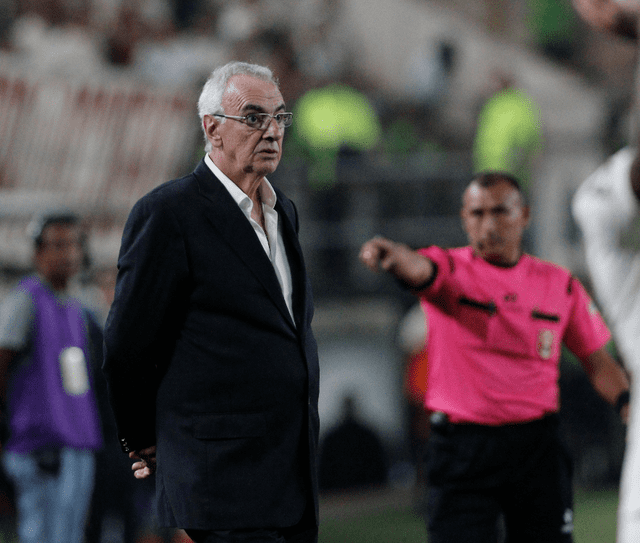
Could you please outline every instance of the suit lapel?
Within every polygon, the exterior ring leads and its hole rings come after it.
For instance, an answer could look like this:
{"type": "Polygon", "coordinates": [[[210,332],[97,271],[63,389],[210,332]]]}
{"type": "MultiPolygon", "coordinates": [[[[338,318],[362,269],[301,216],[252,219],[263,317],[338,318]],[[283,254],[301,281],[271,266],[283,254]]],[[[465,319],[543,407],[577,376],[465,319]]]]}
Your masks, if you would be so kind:
{"type": "Polygon", "coordinates": [[[232,249],[263,285],[287,321],[294,325],[284,299],[283,294],[272,264],[265,252],[252,227],[238,206],[224,186],[214,175],[203,160],[199,164],[194,172],[201,195],[211,201],[207,211],[207,218],[210,223],[218,232],[220,236],[232,249]]]}
{"type": "Polygon", "coordinates": [[[282,230],[284,242],[291,273],[293,290],[292,301],[294,316],[299,329],[305,329],[304,322],[306,302],[307,281],[308,279],[304,267],[304,261],[301,247],[300,246],[296,229],[293,223],[295,216],[292,204],[289,202],[285,209],[283,203],[285,200],[283,195],[276,187],[277,199],[276,209],[282,225],[282,230]]]}

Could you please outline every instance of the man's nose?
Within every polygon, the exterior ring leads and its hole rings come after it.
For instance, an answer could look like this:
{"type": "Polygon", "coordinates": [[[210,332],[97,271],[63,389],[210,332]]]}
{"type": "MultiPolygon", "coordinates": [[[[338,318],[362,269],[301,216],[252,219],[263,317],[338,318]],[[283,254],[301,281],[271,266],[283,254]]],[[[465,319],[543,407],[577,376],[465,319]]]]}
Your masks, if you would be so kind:
{"type": "Polygon", "coordinates": [[[281,127],[276,121],[275,117],[270,117],[269,122],[264,132],[265,137],[276,139],[282,138],[284,131],[284,127],[281,127]]]}
{"type": "Polygon", "coordinates": [[[481,224],[481,231],[487,235],[496,233],[496,219],[492,215],[488,214],[483,217],[481,224]]]}

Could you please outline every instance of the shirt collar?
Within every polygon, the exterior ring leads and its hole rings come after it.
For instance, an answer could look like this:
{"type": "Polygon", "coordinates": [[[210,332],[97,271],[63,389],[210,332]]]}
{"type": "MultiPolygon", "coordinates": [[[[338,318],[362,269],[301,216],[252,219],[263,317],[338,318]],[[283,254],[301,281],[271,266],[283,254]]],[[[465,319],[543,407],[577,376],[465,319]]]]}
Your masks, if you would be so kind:
{"type": "MultiPolygon", "coordinates": [[[[207,165],[214,174],[223,184],[240,208],[244,211],[251,211],[253,203],[249,197],[229,178],[218,168],[207,153],[204,160],[207,165]]],[[[276,207],[277,197],[273,187],[267,179],[264,177],[258,189],[263,203],[272,209],[276,207]]]]}

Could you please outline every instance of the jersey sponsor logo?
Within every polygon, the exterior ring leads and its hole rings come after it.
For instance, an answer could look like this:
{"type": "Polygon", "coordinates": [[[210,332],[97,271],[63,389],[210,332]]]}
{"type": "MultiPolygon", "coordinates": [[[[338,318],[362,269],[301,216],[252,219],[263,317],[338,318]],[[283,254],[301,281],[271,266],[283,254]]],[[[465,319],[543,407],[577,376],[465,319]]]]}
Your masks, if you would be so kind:
{"type": "Polygon", "coordinates": [[[548,329],[540,329],[538,333],[536,349],[540,357],[545,360],[551,358],[553,351],[553,347],[555,340],[556,333],[552,330],[548,329]]]}

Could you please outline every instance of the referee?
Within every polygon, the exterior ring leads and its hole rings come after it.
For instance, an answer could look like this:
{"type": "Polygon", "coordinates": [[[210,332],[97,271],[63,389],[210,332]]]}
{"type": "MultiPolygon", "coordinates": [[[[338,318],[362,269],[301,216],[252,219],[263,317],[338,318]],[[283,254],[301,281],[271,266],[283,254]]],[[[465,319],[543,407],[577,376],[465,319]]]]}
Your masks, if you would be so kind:
{"type": "Polygon", "coordinates": [[[571,542],[573,527],[571,463],[561,443],[558,431],[559,389],[558,385],[561,344],[565,344],[581,362],[595,390],[627,419],[629,383],[623,370],[604,350],[611,334],[582,285],[565,269],[522,252],[522,237],[529,220],[529,211],[516,178],[502,172],[485,172],[472,179],[464,194],[461,215],[470,246],[448,250],[434,246],[417,251],[379,236],[368,241],[361,248],[360,259],[369,269],[389,272],[418,296],[429,319],[428,354],[430,369],[425,404],[432,414],[432,433],[427,447],[428,521],[429,543],[495,543],[498,539],[498,519],[503,515],[508,541],[532,543],[571,542]]]}

